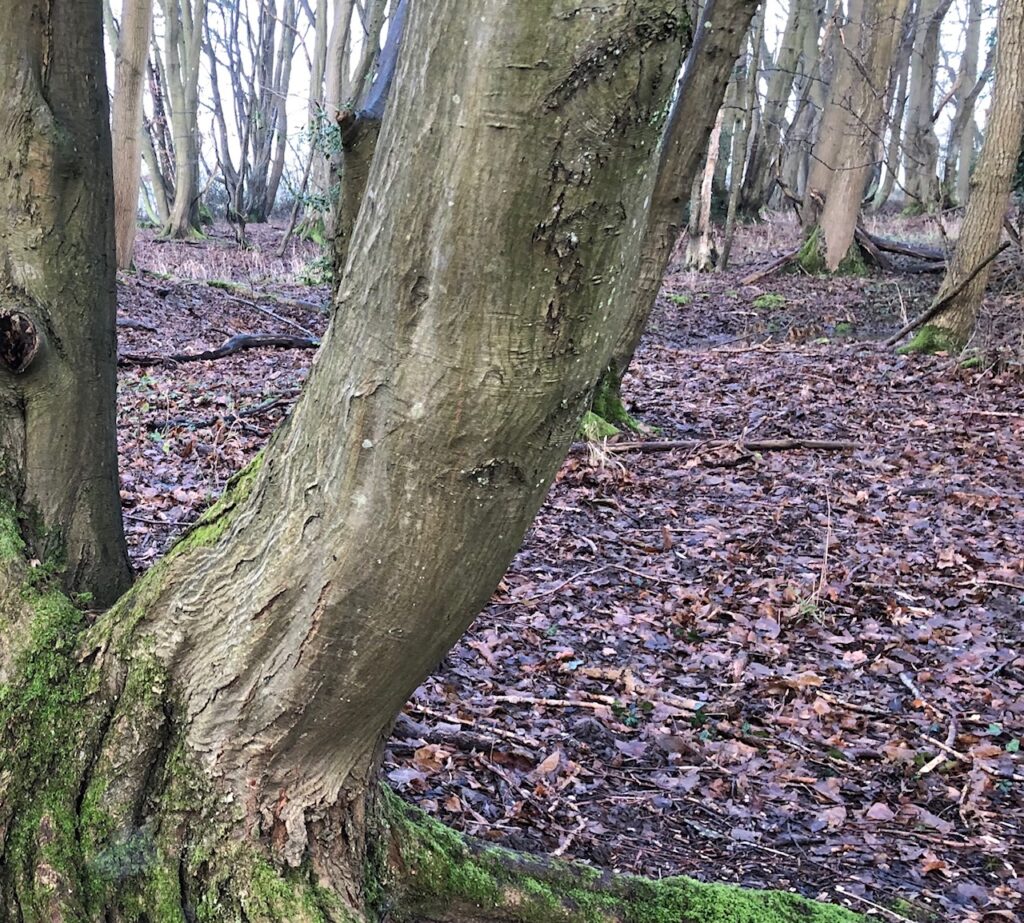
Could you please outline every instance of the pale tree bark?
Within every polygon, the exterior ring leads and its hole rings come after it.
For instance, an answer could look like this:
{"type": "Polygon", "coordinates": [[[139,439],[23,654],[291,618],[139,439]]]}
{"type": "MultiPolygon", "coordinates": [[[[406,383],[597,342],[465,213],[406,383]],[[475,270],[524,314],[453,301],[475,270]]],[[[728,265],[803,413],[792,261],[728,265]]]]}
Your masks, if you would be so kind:
{"type": "Polygon", "coordinates": [[[879,148],[883,151],[882,178],[872,197],[871,210],[881,209],[891,197],[900,172],[903,137],[902,131],[907,107],[910,65],[917,27],[916,0],[911,0],[905,12],[902,34],[890,84],[891,92],[887,99],[886,111],[888,115],[888,135],[879,137],[879,148]]]}
{"type": "Polygon", "coordinates": [[[719,109],[708,143],[704,166],[698,182],[694,184],[690,206],[691,220],[688,228],[689,236],[684,257],[684,265],[687,269],[698,272],[708,272],[717,264],[718,252],[715,244],[712,217],[713,182],[720,153],[720,142],[724,110],[719,109]]]}
{"type": "Polygon", "coordinates": [[[939,146],[934,127],[933,112],[942,22],[953,0],[919,0],[917,31],[911,58],[910,77],[903,157],[906,193],[909,207],[923,211],[933,211],[940,205],[940,189],[937,169],[939,146]]]}
{"type": "Polygon", "coordinates": [[[198,85],[203,29],[206,13],[206,0],[159,0],[164,30],[163,57],[163,74],[174,153],[174,195],[167,224],[163,230],[165,237],[180,238],[191,236],[199,227],[199,162],[198,85]]]}
{"type": "Polygon", "coordinates": [[[884,102],[893,60],[893,53],[907,0],[850,0],[846,22],[841,29],[841,43],[829,100],[822,119],[800,218],[808,235],[800,261],[808,270],[833,272],[859,265],[859,252],[853,238],[866,185],[876,161],[877,140],[884,112],[884,102]]]}
{"type": "Polygon", "coordinates": [[[801,72],[795,83],[796,110],[783,142],[781,175],[783,184],[789,194],[803,198],[810,169],[810,157],[821,116],[824,110],[834,70],[835,4],[839,0],[834,0],[829,12],[819,9],[815,20],[805,32],[800,61],[801,72]]]}
{"type": "Polygon", "coordinates": [[[990,50],[980,75],[978,71],[980,51],[982,7],[981,0],[968,0],[968,15],[965,34],[965,45],[958,70],[956,101],[956,110],[950,129],[943,174],[944,199],[951,204],[965,205],[968,197],[970,174],[975,152],[974,145],[976,126],[974,115],[977,99],[990,78],[995,56],[990,50]]]}
{"type": "Polygon", "coordinates": [[[125,0],[122,6],[122,16],[115,54],[115,85],[113,97],[111,125],[113,160],[115,227],[115,234],[118,268],[126,270],[132,266],[136,233],[141,167],[143,119],[143,93],[152,17],[152,0],[125,0]]]}
{"type": "Polygon", "coordinates": [[[813,0],[790,0],[789,11],[777,54],[770,70],[762,120],[762,139],[753,152],[743,178],[741,208],[745,214],[756,215],[767,204],[774,185],[775,176],[779,173],[779,158],[781,141],[787,126],[786,115],[797,75],[798,65],[804,47],[805,35],[817,21],[813,0]]]}
{"type": "Polygon", "coordinates": [[[0,123],[6,127],[0,138],[0,440],[0,505],[9,517],[14,510],[31,557],[63,575],[67,590],[91,593],[99,603],[108,603],[128,584],[130,576],[120,514],[115,433],[116,362],[111,163],[99,4],[82,4],[58,14],[46,2],[0,4],[0,123]]]}
{"type": "Polygon", "coordinates": [[[966,345],[973,331],[990,272],[990,264],[978,269],[991,256],[999,241],[1024,132],[1024,9],[1018,0],[1001,0],[998,17],[994,91],[983,144],[971,181],[967,208],[954,255],[936,298],[936,304],[945,303],[943,308],[904,349],[911,351],[960,350],[966,345]]]}
{"type": "MultiPolygon", "coordinates": [[[[724,272],[728,267],[737,216],[743,191],[751,187],[748,183],[749,171],[760,170],[758,152],[765,151],[764,145],[757,146],[751,154],[748,164],[748,142],[754,118],[754,111],[757,104],[757,88],[760,71],[754,50],[760,46],[764,31],[765,18],[763,8],[754,18],[751,29],[751,54],[744,75],[742,111],[738,114],[730,150],[730,180],[726,220],[718,269],[724,272]]],[[[769,114],[773,118],[779,114],[773,108],[770,113],[767,100],[764,123],[767,131],[767,143],[777,144],[779,138],[768,125],[769,114]]],[[[759,179],[751,184],[761,189],[759,179]]]]}

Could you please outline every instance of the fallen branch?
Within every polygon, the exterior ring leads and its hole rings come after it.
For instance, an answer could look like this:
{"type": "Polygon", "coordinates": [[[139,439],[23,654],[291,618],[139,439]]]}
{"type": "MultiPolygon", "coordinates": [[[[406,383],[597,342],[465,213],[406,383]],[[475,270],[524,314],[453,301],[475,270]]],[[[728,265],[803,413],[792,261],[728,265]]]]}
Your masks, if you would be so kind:
{"type": "Polygon", "coordinates": [[[741,285],[753,285],[783,268],[798,257],[801,249],[797,248],[778,259],[765,268],[755,272],[739,280],[741,285]]]}
{"type": "Polygon", "coordinates": [[[863,233],[871,242],[874,246],[880,250],[920,260],[944,263],[947,255],[941,250],[937,248],[913,245],[875,236],[861,229],[863,233]]]}
{"type": "Polygon", "coordinates": [[[875,243],[870,234],[858,225],[855,229],[854,235],[856,243],[865,251],[877,267],[885,271],[892,271],[894,267],[892,262],[875,243]]]}
{"type": "Polygon", "coordinates": [[[218,424],[229,425],[244,419],[257,416],[289,401],[299,393],[299,389],[292,389],[287,392],[268,399],[257,405],[234,412],[201,419],[195,419],[185,416],[149,422],[147,428],[152,431],[168,429],[177,426],[187,426],[195,429],[211,427],[218,424]]]}
{"type": "Polygon", "coordinates": [[[659,452],[680,449],[697,450],[707,448],[720,448],[735,447],[742,452],[782,451],[803,449],[833,451],[853,451],[863,448],[860,444],[850,441],[819,440],[791,438],[787,439],[749,441],[724,439],[714,440],[682,440],[627,442],[606,445],[606,450],[611,453],[636,452],[659,452]]]}
{"type": "Polygon", "coordinates": [[[224,358],[240,351],[259,348],[304,349],[314,350],[319,348],[320,340],[315,337],[303,337],[281,334],[266,335],[256,334],[239,334],[230,338],[218,347],[197,353],[178,353],[161,356],[128,353],[120,356],[118,360],[118,366],[149,365],[198,361],[210,361],[224,358]]]}
{"type": "Polygon", "coordinates": [[[969,286],[980,272],[1010,246],[1010,242],[1004,241],[986,257],[976,265],[966,277],[948,293],[935,301],[930,308],[903,326],[900,330],[884,342],[887,347],[893,346],[906,335],[932,319],[969,286]]]}

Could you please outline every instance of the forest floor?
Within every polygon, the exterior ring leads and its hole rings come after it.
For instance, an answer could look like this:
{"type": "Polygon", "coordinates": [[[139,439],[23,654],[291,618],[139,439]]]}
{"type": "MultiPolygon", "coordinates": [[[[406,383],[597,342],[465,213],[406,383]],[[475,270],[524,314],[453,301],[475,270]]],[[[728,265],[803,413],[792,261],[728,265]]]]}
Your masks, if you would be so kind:
{"type": "MultiPolygon", "coordinates": [[[[395,789],[448,823],[483,839],[650,875],[684,875],[799,891],[893,920],[1013,920],[1024,899],[1024,381],[1021,369],[966,371],[953,357],[900,357],[879,342],[926,306],[940,277],[894,274],[832,280],[788,273],[743,286],[741,279],[787,249],[796,231],[784,221],[743,231],[730,272],[701,275],[670,271],[652,325],[624,386],[630,407],[651,432],[639,438],[686,443],[673,450],[646,452],[575,448],[487,610],[410,701],[388,747],[386,771],[395,789]],[[773,438],[855,443],[854,449],[762,451],[744,444],[773,438]]],[[[123,367],[119,399],[123,502],[136,567],[148,567],[269,436],[295,398],[314,352],[260,349],[213,361],[123,367]]],[[[324,330],[328,287],[306,284],[315,252],[302,244],[275,258],[279,230],[254,227],[255,249],[241,252],[223,231],[194,244],[141,242],[138,272],[119,283],[121,354],[199,352],[242,332],[315,336],[324,330]]],[[[1019,289],[1004,285],[987,317],[1021,314],[1019,289]]],[[[893,237],[928,233],[923,226],[890,227],[893,237]]]]}

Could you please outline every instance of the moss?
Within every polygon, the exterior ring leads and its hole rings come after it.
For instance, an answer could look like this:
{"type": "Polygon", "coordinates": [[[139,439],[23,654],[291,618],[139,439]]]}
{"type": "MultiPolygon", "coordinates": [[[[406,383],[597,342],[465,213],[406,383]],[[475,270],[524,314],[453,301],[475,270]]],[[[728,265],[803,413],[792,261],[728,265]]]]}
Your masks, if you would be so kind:
{"type": "Polygon", "coordinates": [[[820,227],[815,226],[808,234],[796,258],[797,264],[806,272],[813,275],[823,274],[826,270],[824,254],[824,245],[820,227]]]}
{"type": "Polygon", "coordinates": [[[900,355],[910,354],[932,354],[940,352],[957,352],[958,348],[949,331],[935,325],[930,324],[921,328],[909,342],[897,350],[900,355]]]}
{"type": "Polygon", "coordinates": [[[178,540],[168,553],[165,560],[197,547],[211,546],[224,534],[234,519],[234,515],[251,493],[262,466],[263,454],[261,450],[248,465],[231,478],[220,498],[200,516],[187,532],[178,540]]]}
{"type": "Polygon", "coordinates": [[[5,501],[0,501],[0,563],[13,561],[21,558],[25,550],[25,545],[19,528],[16,514],[13,506],[5,501]]]}
{"type": "MultiPolygon", "coordinates": [[[[639,430],[639,423],[627,410],[621,398],[621,379],[615,367],[614,363],[610,363],[604,371],[596,387],[591,403],[591,414],[599,419],[600,423],[611,426],[616,432],[622,429],[639,430]]],[[[596,433],[601,429],[598,421],[590,419],[589,424],[596,433]]],[[[605,432],[599,433],[598,438],[615,433],[605,432]]],[[[586,416],[583,421],[588,422],[586,416]]]]}
{"type": "Polygon", "coordinates": [[[381,800],[387,813],[398,869],[389,883],[399,904],[390,910],[394,919],[410,919],[466,905],[479,909],[481,918],[492,910],[526,923],[772,923],[853,923],[864,919],[844,908],[815,902],[786,892],[747,890],[732,886],[702,883],[683,877],[659,881],[601,872],[584,865],[514,853],[499,848],[478,846],[386,792],[381,800]]]}
{"type": "Polygon", "coordinates": [[[784,296],[774,293],[765,293],[755,298],[753,302],[753,307],[758,310],[773,311],[780,309],[785,306],[786,302],[784,296]]]}
{"type": "Polygon", "coordinates": [[[595,442],[618,435],[622,430],[613,425],[597,414],[592,411],[586,411],[579,425],[579,435],[584,441],[595,442]]]}
{"type": "Polygon", "coordinates": [[[845,255],[837,267],[836,274],[841,275],[851,275],[860,276],[867,275],[869,270],[859,246],[855,241],[850,246],[845,255]]]}

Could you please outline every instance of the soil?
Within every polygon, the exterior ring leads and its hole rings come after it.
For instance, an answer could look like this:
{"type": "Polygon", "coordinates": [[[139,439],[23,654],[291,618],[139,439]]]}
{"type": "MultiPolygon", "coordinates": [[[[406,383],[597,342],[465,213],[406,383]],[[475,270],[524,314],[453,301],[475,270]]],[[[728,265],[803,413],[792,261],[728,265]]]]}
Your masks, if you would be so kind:
{"type": "MultiPolygon", "coordinates": [[[[677,874],[794,890],[894,919],[1013,920],[1024,894],[1024,657],[1021,646],[1024,593],[1024,388],[1012,338],[1020,335],[1019,253],[1004,255],[980,329],[1003,347],[996,369],[966,370],[955,356],[901,357],[880,342],[926,306],[941,276],[898,273],[831,279],[780,271],[751,286],[742,280],[788,250],[797,237],[791,221],[778,219],[741,231],[729,271],[703,275],[670,270],[649,331],[624,385],[627,402],[645,429],[617,440],[682,441],[677,449],[645,452],[576,446],[502,583],[465,638],[413,695],[388,746],[386,772],[397,791],[454,826],[487,840],[656,876],[677,874]],[[759,451],[753,442],[786,439],[854,443],[853,449],[759,451]]],[[[148,567],[264,443],[298,394],[314,352],[282,349],[245,351],[217,361],[125,367],[120,377],[120,444],[126,526],[136,567],[148,567]]],[[[330,286],[306,284],[318,269],[316,248],[298,241],[275,257],[281,227],[250,226],[253,249],[239,250],[227,228],[196,244],[140,242],[137,272],[120,279],[121,352],[161,355],[213,348],[238,333],[322,335],[330,286]]],[[[928,226],[901,224],[877,230],[924,240],[928,226]]]]}

